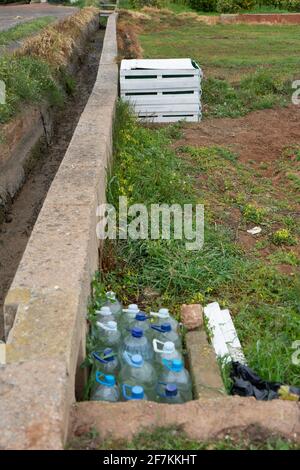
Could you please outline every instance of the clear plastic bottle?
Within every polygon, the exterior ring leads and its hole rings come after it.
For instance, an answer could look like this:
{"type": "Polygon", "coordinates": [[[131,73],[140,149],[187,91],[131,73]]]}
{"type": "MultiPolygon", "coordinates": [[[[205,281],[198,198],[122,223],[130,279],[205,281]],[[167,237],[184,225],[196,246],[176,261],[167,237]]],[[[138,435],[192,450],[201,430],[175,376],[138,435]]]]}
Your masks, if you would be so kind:
{"type": "Polygon", "coordinates": [[[118,386],[117,388],[115,377],[112,375],[106,375],[100,371],[96,371],[96,386],[91,396],[91,400],[96,401],[104,401],[115,402],[119,401],[120,396],[118,386]]]}
{"type": "Polygon", "coordinates": [[[175,384],[180,392],[182,397],[185,401],[189,401],[193,399],[192,390],[192,384],[191,379],[189,373],[185,368],[182,360],[177,359],[169,360],[163,359],[162,361],[164,369],[159,377],[159,382],[166,383],[170,383],[175,384]]]}
{"type": "Polygon", "coordinates": [[[134,321],[136,316],[140,311],[140,310],[137,304],[130,304],[127,309],[123,309],[121,315],[119,319],[119,324],[120,330],[123,335],[128,333],[128,328],[130,328],[130,326],[134,321]]]}
{"type": "Polygon", "coordinates": [[[143,387],[146,394],[147,394],[148,398],[154,400],[156,395],[155,390],[157,382],[157,375],[153,367],[149,362],[145,361],[140,354],[131,354],[125,351],[123,355],[124,362],[118,377],[119,384],[128,384],[132,386],[138,384],[143,387]]]}
{"type": "Polygon", "coordinates": [[[181,404],[185,402],[185,401],[182,397],[180,392],[175,384],[160,383],[159,385],[157,397],[157,401],[161,403],[168,404],[181,404]]]}
{"type": "Polygon", "coordinates": [[[130,334],[124,338],[123,344],[120,351],[123,358],[124,351],[132,355],[135,354],[140,354],[145,361],[151,361],[154,355],[153,350],[149,341],[141,328],[135,327],[130,330],[130,334]]]}
{"type": "Polygon", "coordinates": [[[182,348],[182,342],[180,337],[177,333],[176,331],[172,330],[171,324],[169,323],[161,323],[163,324],[152,325],[151,328],[153,332],[153,337],[163,342],[170,341],[174,343],[177,350],[181,350],[182,348]]]}
{"type": "Polygon", "coordinates": [[[116,350],[119,346],[121,341],[121,335],[118,329],[117,324],[115,321],[110,321],[106,323],[98,322],[96,323],[97,331],[97,344],[101,345],[104,347],[112,347],[116,350]]]}
{"type": "Polygon", "coordinates": [[[94,358],[95,366],[96,370],[102,371],[103,373],[108,374],[115,374],[118,372],[119,368],[119,362],[117,354],[110,348],[105,348],[104,350],[100,351],[94,351],[92,354],[93,360],[94,358]]]}
{"type": "Polygon", "coordinates": [[[137,385],[133,386],[131,386],[127,384],[123,384],[122,389],[123,397],[126,401],[133,400],[146,400],[148,399],[142,386],[137,385]]]}
{"type": "Polygon", "coordinates": [[[106,299],[105,306],[109,307],[112,313],[117,320],[121,315],[122,313],[122,305],[116,297],[116,295],[114,292],[110,291],[108,292],[106,292],[106,299]]]}
{"type": "Polygon", "coordinates": [[[129,323],[129,328],[131,329],[137,327],[142,329],[145,335],[149,338],[150,338],[152,331],[149,323],[149,319],[150,317],[143,312],[139,312],[135,317],[133,321],[129,323]]]}
{"type": "Polygon", "coordinates": [[[150,312],[150,314],[155,320],[160,325],[164,323],[170,323],[171,325],[172,330],[176,332],[178,331],[178,323],[175,319],[170,313],[168,309],[164,308],[160,308],[159,312],[150,312]]]}
{"type": "Polygon", "coordinates": [[[102,306],[100,310],[96,310],[97,321],[101,322],[102,323],[106,323],[110,321],[116,321],[115,317],[112,312],[109,306],[102,306]]]}
{"type": "Polygon", "coordinates": [[[174,343],[170,341],[164,342],[154,339],[152,343],[153,343],[153,347],[154,351],[156,354],[156,361],[162,366],[163,362],[162,364],[163,359],[169,360],[178,359],[183,360],[180,352],[176,350],[175,345],[174,343]]]}

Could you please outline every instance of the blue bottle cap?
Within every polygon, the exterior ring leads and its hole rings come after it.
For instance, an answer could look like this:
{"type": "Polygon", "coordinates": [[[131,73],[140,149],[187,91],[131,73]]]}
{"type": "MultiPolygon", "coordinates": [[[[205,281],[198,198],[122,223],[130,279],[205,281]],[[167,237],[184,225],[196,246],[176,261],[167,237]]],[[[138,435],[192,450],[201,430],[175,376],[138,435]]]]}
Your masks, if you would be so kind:
{"type": "Polygon", "coordinates": [[[161,325],[161,329],[163,333],[166,333],[171,331],[172,330],[171,325],[170,323],[165,323],[161,325]]]}
{"type": "Polygon", "coordinates": [[[144,391],[142,387],[140,386],[133,386],[131,391],[132,397],[132,399],[143,399],[144,397],[144,391]]]}
{"type": "Polygon", "coordinates": [[[177,391],[177,386],[174,384],[167,384],[165,388],[165,392],[167,397],[173,397],[177,396],[178,390],[177,391]]]}
{"type": "Polygon", "coordinates": [[[116,382],[115,381],[115,377],[112,375],[105,375],[105,381],[108,386],[114,386],[116,382]]]}
{"type": "Polygon", "coordinates": [[[174,359],[172,362],[172,371],[179,372],[183,369],[183,362],[179,359],[174,359]]]}
{"type": "Polygon", "coordinates": [[[141,366],[143,363],[143,359],[141,355],[139,354],[134,354],[133,356],[132,354],[131,360],[133,365],[136,366],[141,366]]]}
{"type": "Polygon", "coordinates": [[[142,329],[138,327],[135,327],[131,329],[131,333],[133,337],[137,338],[141,338],[143,335],[143,331],[142,329]]]}
{"type": "Polygon", "coordinates": [[[135,318],[136,321],[143,321],[147,320],[147,315],[145,313],[141,312],[137,314],[135,318]]]}

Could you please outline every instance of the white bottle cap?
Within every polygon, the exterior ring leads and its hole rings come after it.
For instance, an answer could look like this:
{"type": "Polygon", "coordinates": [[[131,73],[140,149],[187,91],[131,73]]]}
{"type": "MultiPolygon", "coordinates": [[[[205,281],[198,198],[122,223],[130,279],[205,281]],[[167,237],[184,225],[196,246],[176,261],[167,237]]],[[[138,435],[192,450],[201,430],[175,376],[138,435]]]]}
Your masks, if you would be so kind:
{"type": "Polygon", "coordinates": [[[108,326],[110,330],[117,331],[117,322],[113,321],[108,321],[107,323],[107,327],[108,326]]]}
{"type": "Polygon", "coordinates": [[[175,352],[175,344],[173,342],[169,341],[167,341],[166,343],[165,341],[163,348],[163,352],[167,354],[170,354],[175,352]]]}
{"type": "Polygon", "coordinates": [[[169,311],[167,308],[161,308],[159,311],[159,315],[162,317],[166,317],[166,318],[170,316],[169,311]]]}
{"type": "Polygon", "coordinates": [[[112,315],[111,309],[107,306],[103,306],[100,311],[98,311],[96,312],[103,316],[108,316],[112,315]]]}

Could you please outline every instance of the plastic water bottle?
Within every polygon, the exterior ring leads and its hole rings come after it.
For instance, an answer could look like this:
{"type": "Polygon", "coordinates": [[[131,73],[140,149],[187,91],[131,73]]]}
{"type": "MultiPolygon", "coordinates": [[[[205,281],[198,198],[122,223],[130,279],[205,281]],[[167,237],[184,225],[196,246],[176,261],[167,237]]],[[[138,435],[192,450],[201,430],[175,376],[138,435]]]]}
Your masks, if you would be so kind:
{"type": "Polygon", "coordinates": [[[172,330],[176,332],[178,331],[178,322],[174,319],[176,318],[172,317],[168,309],[164,308],[160,308],[159,312],[150,312],[150,314],[155,320],[160,325],[164,323],[170,323],[171,325],[172,330]]]}
{"type": "Polygon", "coordinates": [[[157,339],[163,342],[170,341],[174,343],[177,350],[181,350],[182,348],[182,344],[181,339],[177,333],[176,331],[172,330],[171,324],[169,323],[164,323],[160,325],[152,325],[151,328],[153,332],[155,339],[157,339]]]}
{"type": "Polygon", "coordinates": [[[180,352],[176,350],[175,345],[174,343],[170,341],[164,342],[154,339],[153,342],[153,347],[154,351],[156,354],[156,359],[162,366],[163,362],[162,363],[163,359],[169,360],[178,359],[183,360],[180,352]]]}
{"type": "Polygon", "coordinates": [[[180,392],[175,384],[160,383],[158,388],[157,399],[158,402],[168,404],[181,404],[185,402],[183,398],[182,397],[180,392]]]}
{"type": "Polygon", "coordinates": [[[140,313],[136,314],[135,319],[131,322],[129,322],[130,327],[131,329],[137,327],[142,329],[144,333],[147,337],[150,337],[151,333],[151,328],[149,322],[149,316],[148,316],[143,312],[138,312],[140,313]]]}
{"type": "Polygon", "coordinates": [[[98,322],[96,323],[97,329],[97,336],[98,344],[102,345],[105,347],[114,347],[115,349],[119,347],[121,339],[121,335],[117,327],[117,323],[114,321],[109,321],[106,323],[98,322]]]}
{"type": "Polygon", "coordinates": [[[123,309],[121,314],[119,323],[122,334],[125,330],[127,333],[127,330],[134,321],[136,316],[140,311],[140,310],[137,304],[130,304],[127,309],[123,309]]]}
{"type": "Polygon", "coordinates": [[[123,384],[122,388],[123,396],[126,401],[133,400],[147,400],[147,397],[144,391],[143,387],[137,385],[133,386],[131,386],[127,384],[123,384]]]}
{"type": "Polygon", "coordinates": [[[125,351],[123,355],[125,362],[118,377],[119,383],[126,384],[133,386],[137,384],[143,387],[146,394],[148,398],[154,400],[156,394],[155,389],[157,382],[157,375],[153,367],[149,362],[145,361],[140,354],[131,354],[125,351]]]}
{"type": "Polygon", "coordinates": [[[97,385],[93,393],[92,392],[91,400],[102,401],[117,402],[120,397],[119,390],[116,384],[115,377],[112,375],[106,375],[100,371],[96,371],[96,381],[97,385]]]}
{"type": "Polygon", "coordinates": [[[193,399],[192,392],[192,385],[189,373],[185,368],[182,360],[177,359],[169,360],[163,359],[162,361],[164,368],[162,373],[159,378],[159,382],[166,383],[170,383],[175,384],[180,392],[182,397],[185,401],[189,401],[193,399]]]}
{"type": "Polygon", "coordinates": [[[105,373],[106,374],[114,374],[118,371],[119,367],[119,362],[116,352],[115,354],[111,348],[105,348],[104,350],[100,352],[95,351],[91,354],[95,362],[95,365],[96,369],[101,371],[105,373]]]}
{"type": "Polygon", "coordinates": [[[130,330],[130,334],[125,337],[121,351],[122,359],[124,352],[131,354],[140,354],[145,361],[151,361],[154,355],[153,350],[149,341],[141,328],[135,327],[130,330]]]}
{"type": "Polygon", "coordinates": [[[118,300],[115,293],[111,291],[107,292],[106,293],[106,297],[105,306],[109,307],[112,313],[117,320],[119,317],[122,313],[122,305],[118,300]]]}
{"type": "Polygon", "coordinates": [[[110,321],[114,321],[116,320],[109,306],[102,306],[100,310],[96,310],[97,320],[98,321],[99,321],[102,323],[106,323],[110,321]]]}

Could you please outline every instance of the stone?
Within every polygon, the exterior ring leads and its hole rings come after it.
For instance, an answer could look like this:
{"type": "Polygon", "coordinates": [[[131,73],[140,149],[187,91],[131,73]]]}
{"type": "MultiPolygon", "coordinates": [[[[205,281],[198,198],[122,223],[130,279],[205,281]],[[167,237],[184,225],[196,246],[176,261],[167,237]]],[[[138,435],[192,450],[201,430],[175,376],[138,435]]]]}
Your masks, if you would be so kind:
{"type": "Polygon", "coordinates": [[[187,332],[185,339],[189,362],[190,371],[193,383],[193,389],[195,399],[214,398],[226,395],[226,393],[214,350],[208,342],[206,333],[204,329],[187,332]]]}
{"type": "Polygon", "coordinates": [[[181,308],[181,321],[188,331],[190,331],[203,326],[203,307],[199,304],[195,304],[187,305],[183,304],[181,308]]]}

